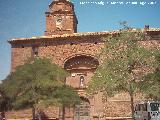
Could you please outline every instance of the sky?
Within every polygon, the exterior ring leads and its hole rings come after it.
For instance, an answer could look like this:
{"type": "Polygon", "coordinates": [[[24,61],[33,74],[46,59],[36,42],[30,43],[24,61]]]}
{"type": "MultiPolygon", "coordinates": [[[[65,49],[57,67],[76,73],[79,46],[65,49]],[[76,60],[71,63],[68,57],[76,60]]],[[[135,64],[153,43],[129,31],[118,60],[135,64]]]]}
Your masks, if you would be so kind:
{"type": "MultiPolygon", "coordinates": [[[[119,26],[119,22],[126,21],[131,27],[140,28],[144,28],[144,25],[150,25],[151,28],[160,28],[160,0],[72,0],[75,6],[75,12],[77,16],[78,20],[78,32],[89,32],[106,31],[110,31],[119,29],[123,26],[119,26]]],[[[45,12],[48,11],[48,6],[53,0],[0,0],[0,80],[5,79],[10,72],[11,66],[11,45],[6,41],[16,38],[26,38],[34,36],[40,36],[44,35],[45,27],[45,12]]]]}

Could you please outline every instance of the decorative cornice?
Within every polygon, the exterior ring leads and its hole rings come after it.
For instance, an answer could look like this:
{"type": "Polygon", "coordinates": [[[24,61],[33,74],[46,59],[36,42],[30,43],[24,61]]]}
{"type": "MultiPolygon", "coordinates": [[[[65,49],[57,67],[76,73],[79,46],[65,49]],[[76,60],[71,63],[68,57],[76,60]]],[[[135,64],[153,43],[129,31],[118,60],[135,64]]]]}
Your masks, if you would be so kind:
{"type": "Polygon", "coordinates": [[[49,7],[53,6],[51,5],[54,4],[61,2],[66,3],[71,5],[74,6],[73,3],[68,0],[55,0],[50,3],[52,4],[49,4],[49,7]]]}

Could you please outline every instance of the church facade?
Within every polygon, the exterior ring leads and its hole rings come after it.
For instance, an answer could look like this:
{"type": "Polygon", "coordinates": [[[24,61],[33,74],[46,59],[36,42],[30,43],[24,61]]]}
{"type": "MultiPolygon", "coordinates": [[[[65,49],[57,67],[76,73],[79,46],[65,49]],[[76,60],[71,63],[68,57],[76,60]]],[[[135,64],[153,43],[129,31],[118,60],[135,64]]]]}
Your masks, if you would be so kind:
{"type": "MultiPolygon", "coordinates": [[[[66,120],[89,120],[98,119],[105,116],[101,113],[107,112],[105,117],[112,117],[116,116],[121,117],[130,116],[130,112],[129,101],[130,100],[129,96],[123,93],[112,98],[107,99],[107,103],[106,101],[105,104],[102,98],[102,93],[97,93],[93,96],[87,96],[85,91],[90,80],[94,73],[94,72],[100,63],[96,56],[100,51],[104,44],[102,38],[114,33],[116,32],[95,32],[77,33],[77,28],[78,20],[75,13],[74,9],[74,5],[70,1],[64,0],[54,0],[49,6],[49,11],[45,13],[46,17],[46,30],[43,36],[29,38],[25,38],[13,39],[8,42],[12,45],[11,71],[15,70],[17,66],[24,64],[29,58],[36,57],[41,57],[41,58],[45,57],[51,59],[53,63],[57,64],[69,72],[70,76],[66,78],[66,84],[70,85],[76,89],[79,95],[83,101],[83,103],[73,110],[67,110],[66,116],[66,120]]],[[[159,41],[157,38],[146,43],[145,41],[141,44],[151,47],[160,46],[159,41]]],[[[147,28],[147,33],[156,36],[160,35],[160,29],[151,29],[147,28]]],[[[58,115],[55,119],[60,119],[58,115]]]]}

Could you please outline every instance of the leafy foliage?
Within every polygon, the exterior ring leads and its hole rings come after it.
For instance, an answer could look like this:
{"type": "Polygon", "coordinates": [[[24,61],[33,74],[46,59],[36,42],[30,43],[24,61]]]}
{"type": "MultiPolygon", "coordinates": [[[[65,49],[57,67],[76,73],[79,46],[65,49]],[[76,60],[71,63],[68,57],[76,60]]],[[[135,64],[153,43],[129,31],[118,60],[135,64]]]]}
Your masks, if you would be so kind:
{"type": "Polygon", "coordinates": [[[56,92],[55,98],[59,99],[58,100],[58,103],[62,103],[60,104],[66,107],[74,106],[76,104],[80,103],[80,99],[78,95],[75,91],[72,90],[70,86],[65,86],[67,85],[60,87],[59,87],[56,92]],[[74,95],[74,99],[73,97],[74,95]]]}
{"type": "Polygon", "coordinates": [[[134,30],[129,27],[125,26],[123,27],[126,28],[122,30],[121,29],[119,33],[112,34],[106,38],[104,38],[104,45],[105,45],[101,52],[99,56],[101,61],[103,61],[102,65],[99,66],[95,73],[91,82],[90,83],[88,91],[93,94],[96,91],[103,91],[106,95],[107,96],[111,96],[115,95],[115,94],[123,91],[128,92],[131,98],[131,103],[132,115],[133,117],[133,98],[134,94],[142,89],[142,85],[140,84],[146,74],[152,73],[156,65],[155,62],[154,52],[150,50],[145,49],[144,47],[139,45],[139,41],[143,40],[145,36],[146,35],[139,30],[134,30]]]}
{"type": "Polygon", "coordinates": [[[148,74],[144,77],[144,81],[142,81],[142,85],[144,93],[148,94],[147,95],[147,97],[157,100],[160,100],[160,52],[158,51],[156,52],[156,56],[157,64],[158,64],[156,69],[155,69],[154,73],[150,73],[148,74]]]}
{"type": "Polygon", "coordinates": [[[91,91],[102,89],[106,91],[108,95],[114,95],[114,92],[118,92],[122,90],[128,92],[136,92],[139,88],[138,84],[146,74],[153,71],[155,66],[154,61],[154,53],[147,50],[143,47],[138,45],[138,40],[141,40],[143,37],[142,33],[135,31],[129,30],[126,30],[122,31],[118,34],[114,36],[112,35],[105,39],[105,46],[100,56],[106,59],[103,59],[103,64],[97,69],[90,86],[91,91]]]}
{"type": "Polygon", "coordinates": [[[12,106],[12,108],[18,109],[27,107],[43,105],[60,104],[65,104],[63,102],[67,104],[71,104],[69,102],[63,101],[62,103],[63,97],[64,97],[68,98],[70,101],[71,97],[74,101],[74,98],[78,99],[78,95],[74,92],[73,88],[70,87],[66,85],[64,88],[65,80],[65,79],[68,74],[67,72],[58,66],[54,64],[53,65],[49,59],[42,58],[44,59],[39,58],[35,58],[34,61],[31,61],[25,64],[18,67],[17,67],[16,71],[12,73],[4,80],[2,85],[1,86],[1,87],[5,94],[9,99],[12,106]],[[70,98],[67,97],[68,96],[68,92],[71,92],[70,98]],[[63,94],[60,92],[63,92],[64,96],[63,96],[59,94],[63,94]]]}

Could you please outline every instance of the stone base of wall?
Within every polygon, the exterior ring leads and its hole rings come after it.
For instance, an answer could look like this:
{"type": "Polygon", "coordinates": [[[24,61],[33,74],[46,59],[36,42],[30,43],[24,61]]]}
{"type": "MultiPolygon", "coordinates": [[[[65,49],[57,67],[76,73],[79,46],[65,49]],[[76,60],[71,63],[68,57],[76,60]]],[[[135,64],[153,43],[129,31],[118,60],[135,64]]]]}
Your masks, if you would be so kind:
{"type": "MultiPolygon", "coordinates": [[[[117,119],[122,120],[128,118],[130,118],[131,114],[130,105],[130,101],[107,101],[104,105],[104,114],[102,115],[91,116],[92,119],[93,117],[93,120],[100,120],[98,119],[104,120],[102,119],[106,120],[110,120],[108,119],[115,120],[119,120],[117,119]]],[[[6,112],[6,119],[9,120],[32,120],[32,109],[25,109],[27,110],[11,111],[6,112]]],[[[59,120],[59,108],[53,107],[50,107],[42,109],[42,116],[44,116],[44,120],[59,120]]],[[[70,120],[74,119],[69,117],[69,116],[73,116],[67,111],[69,110],[66,110],[66,120],[70,120]]]]}
{"type": "Polygon", "coordinates": [[[14,119],[19,120],[17,119],[21,120],[19,119],[23,120],[21,119],[26,120],[31,120],[32,118],[32,109],[25,109],[25,110],[11,111],[6,112],[5,115],[7,120],[16,120],[14,119]]]}
{"type": "MultiPolygon", "coordinates": [[[[26,110],[11,111],[6,112],[5,115],[7,120],[32,120],[32,109],[24,109],[26,110]]],[[[42,115],[43,119],[56,120],[58,120],[59,116],[59,108],[57,107],[50,107],[46,108],[43,108],[42,111],[42,115]]]]}
{"type": "Polygon", "coordinates": [[[131,115],[130,101],[107,101],[106,105],[105,106],[105,116],[108,117],[130,117],[131,115]]]}
{"type": "MultiPolygon", "coordinates": [[[[108,98],[101,103],[103,107],[103,110],[99,112],[92,113],[90,117],[91,117],[91,120],[97,120],[101,119],[102,120],[104,119],[105,120],[109,119],[114,120],[123,120],[130,119],[131,117],[130,97],[129,96],[127,93],[121,93],[114,96],[115,97],[108,98]]],[[[22,120],[31,120],[32,118],[32,109],[28,109],[26,110],[14,111],[10,111],[6,113],[6,116],[7,120],[11,119],[22,120]]],[[[56,120],[60,120],[62,117],[60,110],[61,111],[58,107],[49,107],[47,108],[43,108],[42,111],[42,115],[45,116],[45,120],[49,119],[56,120]]],[[[74,115],[73,116],[73,112],[74,110],[72,108],[64,110],[67,112],[65,114],[66,120],[72,120],[74,115]]],[[[141,94],[136,94],[135,97],[135,102],[143,100],[143,95],[141,94]]]]}

